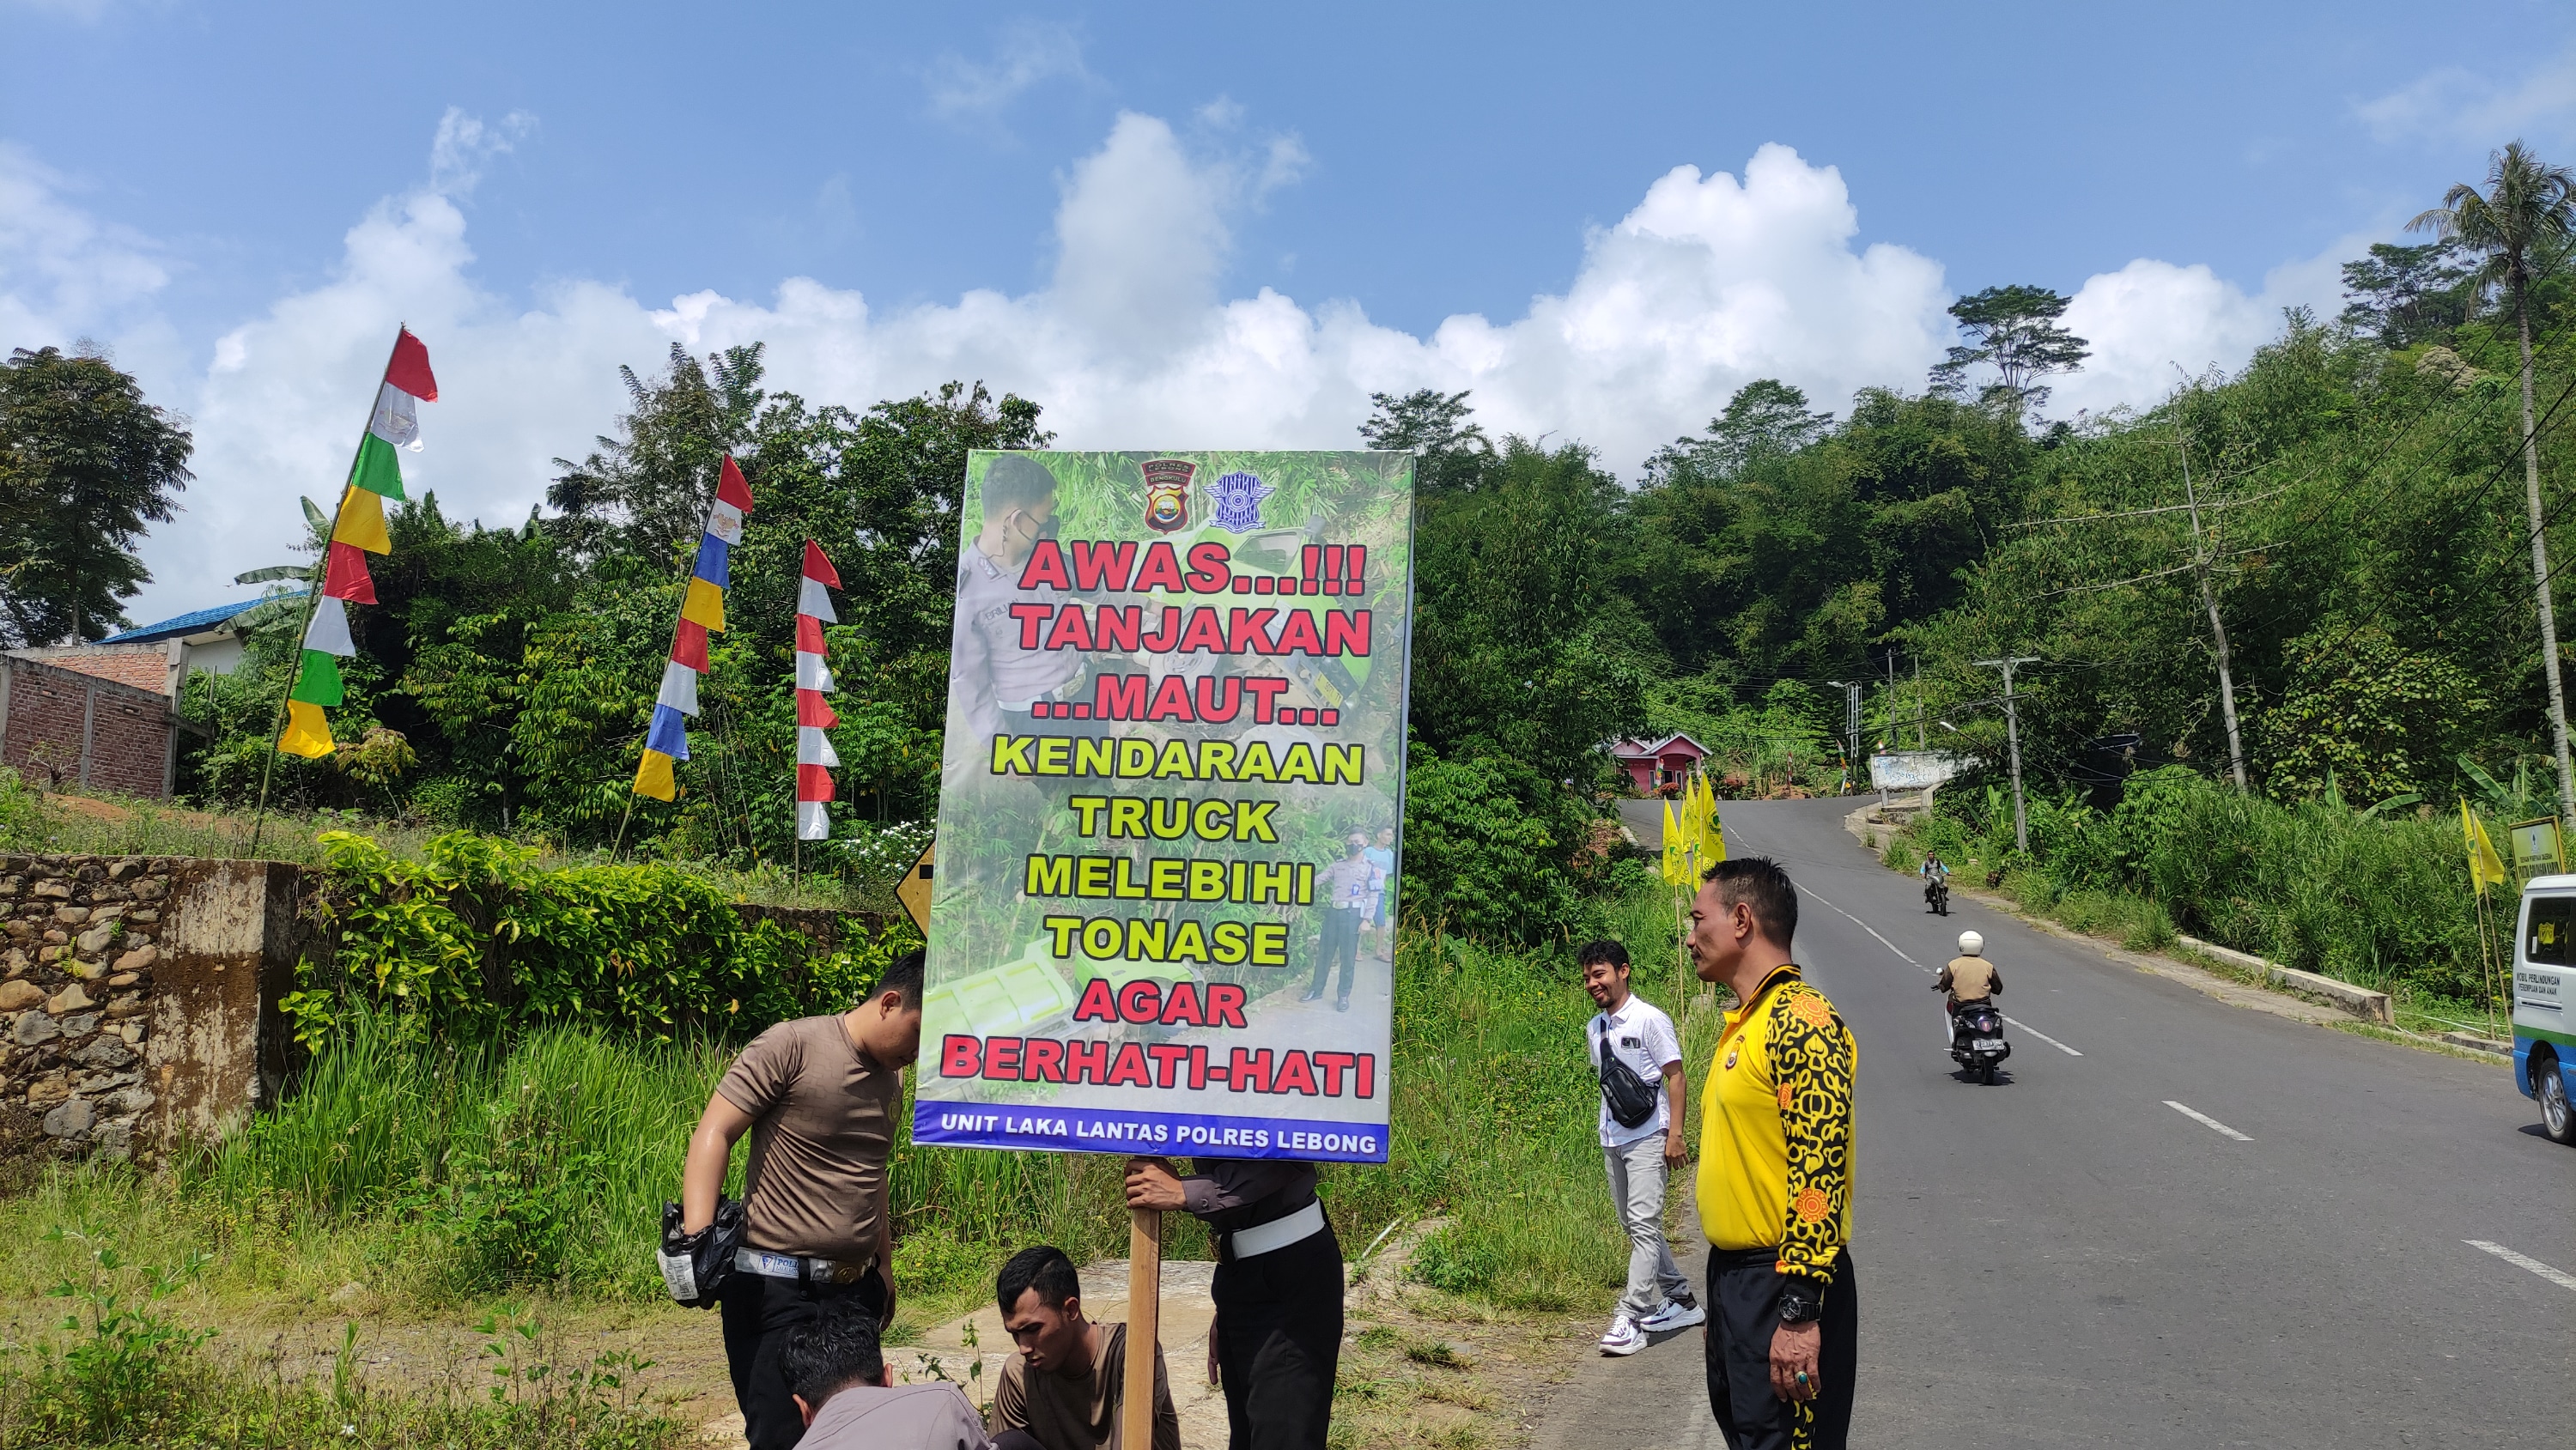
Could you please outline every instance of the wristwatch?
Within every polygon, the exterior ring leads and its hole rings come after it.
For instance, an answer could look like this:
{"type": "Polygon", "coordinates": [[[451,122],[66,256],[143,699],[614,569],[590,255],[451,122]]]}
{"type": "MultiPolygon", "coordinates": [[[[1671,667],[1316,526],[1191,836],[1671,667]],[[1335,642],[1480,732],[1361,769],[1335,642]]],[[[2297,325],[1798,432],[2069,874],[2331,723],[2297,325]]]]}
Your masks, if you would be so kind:
{"type": "Polygon", "coordinates": [[[1820,1319],[1822,1314],[1822,1287],[1808,1279],[1792,1277],[1785,1280],[1778,1302],[1779,1319],[1785,1324],[1806,1324],[1820,1319]]]}

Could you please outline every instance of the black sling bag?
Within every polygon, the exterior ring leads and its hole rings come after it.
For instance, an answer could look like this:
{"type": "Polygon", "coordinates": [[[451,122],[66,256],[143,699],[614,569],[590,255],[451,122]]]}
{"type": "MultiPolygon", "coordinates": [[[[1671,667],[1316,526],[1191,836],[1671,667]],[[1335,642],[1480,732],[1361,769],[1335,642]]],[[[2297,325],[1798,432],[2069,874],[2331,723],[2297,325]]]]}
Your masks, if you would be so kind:
{"type": "Polygon", "coordinates": [[[1613,1052],[1609,1038],[1609,1022],[1605,1015],[1600,1025],[1598,1070],[1601,1094],[1612,1117],[1622,1128],[1635,1128],[1647,1122],[1656,1114],[1656,1090],[1613,1052]]]}

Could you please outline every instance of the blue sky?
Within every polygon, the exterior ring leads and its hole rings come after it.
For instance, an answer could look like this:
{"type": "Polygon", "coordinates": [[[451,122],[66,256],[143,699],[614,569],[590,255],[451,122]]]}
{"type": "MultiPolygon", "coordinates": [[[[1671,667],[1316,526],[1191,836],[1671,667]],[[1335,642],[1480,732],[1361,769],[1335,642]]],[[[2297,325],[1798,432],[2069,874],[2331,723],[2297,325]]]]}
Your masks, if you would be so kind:
{"type": "Polygon", "coordinates": [[[1373,388],[1472,386],[1497,425],[1585,438],[1622,471],[1755,376],[1786,375],[1837,409],[1860,384],[1914,385],[1948,339],[1940,307],[1964,289],[2032,281],[2075,295],[2102,358],[2060,393],[2061,410],[2153,401],[2172,367],[2238,366],[2290,302],[2333,307],[2335,263],[2395,228],[2516,134],[2554,156],[2576,155],[2576,11],[2562,5],[1653,7],[1024,7],[955,18],[947,7],[212,6],[132,0],[0,0],[0,347],[97,337],[199,425],[201,483],[146,554],[160,576],[136,617],[224,598],[219,575],[268,560],[294,533],[293,493],[327,493],[392,318],[428,337],[450,400],[424,418],[423,476],[463,513],[525,514],[556,455],[582,449],[616,409],[614,364],[767,336],[780,385],[854,405],[965,372],[1038,396],[1073,444],[1345,443],[1373,388]]]}

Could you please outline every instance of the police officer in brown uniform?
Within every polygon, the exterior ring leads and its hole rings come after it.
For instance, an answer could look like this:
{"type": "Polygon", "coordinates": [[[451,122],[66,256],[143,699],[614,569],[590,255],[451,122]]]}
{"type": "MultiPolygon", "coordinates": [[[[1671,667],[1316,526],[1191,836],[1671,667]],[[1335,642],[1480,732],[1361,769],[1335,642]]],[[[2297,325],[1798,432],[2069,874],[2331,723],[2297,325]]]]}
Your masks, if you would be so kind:
{"type": "MultiPolygon", "coordinates": [[[[1037,702],[1069,698],[1079,679],[1081,654],[1073,650],[1022,649],[1021,622],[1010,614],[1012,604],[1059,605],[1071,596],[1050,584],[1020,589],[1020,575],[1039,542],[1053,535],[1057,482],[1039,461],[1019,454],[1002,454],[992,461],[980,492],[983,525],[960,556],[952,640],[951,707],[962,702],[970,738],[980,750],[999,730],[1025,734],[1035,724],[1029,710],[1037,702]]],[[[975,760],[975,749],[960,758],[975,760]]]]}
{"type": "Polygon", "coordinates": [[[890,1322],[894,1306],[887,1172],[902,1071],[919,1055],[925,954],[914,950],[889,965],[874,994],[847,1012],[779,1023],[753,1039],[721,1081],[689,1143],[683,1176],[682,1229],[694,1237],[714,1223],[733,1144],[747,1132],[753,1137],[746,1170],[742,1246],[720,1292],[724,1346],[750,1450],[792,1450],[806,1429],[779,1359],[790,1330],[816,1322],[826,1306],[854,1301],[880,1323],[890,1322]]]}

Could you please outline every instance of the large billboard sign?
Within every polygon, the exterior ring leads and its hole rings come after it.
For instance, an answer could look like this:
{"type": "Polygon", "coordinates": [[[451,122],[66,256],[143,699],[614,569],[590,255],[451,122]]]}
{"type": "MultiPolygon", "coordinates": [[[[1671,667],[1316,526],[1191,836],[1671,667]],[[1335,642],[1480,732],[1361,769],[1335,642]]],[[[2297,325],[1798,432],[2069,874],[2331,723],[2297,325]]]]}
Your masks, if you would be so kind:
{"type": "Polygon", "coordinates": [[[973,453],[964,494],[915,1142],[992,1148],[1384,1162],[1387,1155],[1394,898],[1400,866],[1411,595],[1412,457],[1376,452],[973,453]]]}

